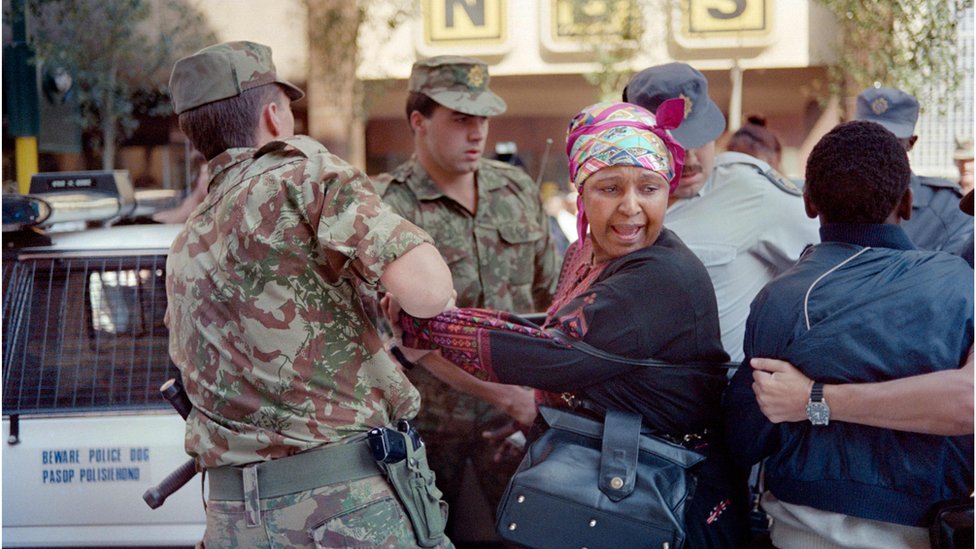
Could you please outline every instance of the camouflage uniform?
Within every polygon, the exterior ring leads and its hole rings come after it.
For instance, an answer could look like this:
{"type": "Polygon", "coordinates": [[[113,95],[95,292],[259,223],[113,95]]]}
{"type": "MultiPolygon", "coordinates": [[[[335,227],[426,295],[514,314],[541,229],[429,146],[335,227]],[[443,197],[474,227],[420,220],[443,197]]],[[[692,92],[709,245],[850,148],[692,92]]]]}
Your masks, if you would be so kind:
{"type": "Polygon", "coordinates": [[[519,168],[499,161],[480,159],[477,172],[478,211],[472,214],[442,193],[416,159],[412,158],[391,173],[375,177],[374,183],[383,200],[397,213],[428,232],[451,269],[459,307],[480,307],[523,313],[544,311],[551,302],[558,273],[558,260],[548,234],[548,223],[541,205],[538,186],[519,168]]]}
{"type": "MultiPolygon", "coordinates": [[[[375,285],[388,264],[431,237],[384,206],[366,176],[306,136],[295,136],[254,148],[231,148],[209,161],[212,178],[206,200],[193,212],[173,244],[167,263],[168,325],[171,357],[180,371],[194,409],[187,419],[186,449],[204,468],[227,467],[287,457],[417,414],[419,394],[387,352],[364,311],[353,282],[375,285]]],[[[245,527],[243,501],[209,501],[205,542],[208,547],[414,546],[413,531],[399,501],[380,475],[260,500],[260,527],[245,527]]],[[[206,49],[230,55],[239,75],[275,73],[268,48],[249,43],[231,43],[206,49]],[[233,50],[242,47],[257,55],[266,72],[248,70],[248,62],[233,58],[233,50]]],[[[173,79],[209,74],[192,56],[178,62],[173,79]]],[[[181,93],[179,80],[172,86],[178,113],[201,104],[193,93],[181,93]]]]}
{"type": "Polygon", "coordinates": [[[195,406],[187,421],[187,449],[205,467],[236,465],[283,457],[414,415],[419,407],[418,394],[383,348],[380,338],[366,317],[350,279],[356,277],[375,285],[387,264],[430,237],[383,206],[366,178],[309,137],[300,136],[270,143],[261,149],[230,149],[210,162],[213,178],[205,202],[195,211],[175,241],[168,260],[170,351],[195,406]]]}
{"type": "MultiPolygon", "coordinates": [[[[521,313],[544,311],[551,302],[558,274],[558,260],[549,233],[538,187],[520,168],[488,159],[479,160],[476,174],[477,210],[474,214],[444,195],[415,157],[390,173],[374,178],[377,191],[396,212],[428,232],[451,270],[459,307],[482,307],[521,313]]],[[[415,422],[429,446],[428,459],[448,503],[454,503],[459,492],[461,478],[467,458],[471,458],[491,507],[496,507],[517,463],[493,463],[495,447],[482,439],[482,431],[499,427],[510,421],[504,413],[470,395],[456,391],[427,372],[422,366],[409,370],[408,375],[422,395],[422,409],[415,422]]],[[[503,112],[506,104],[489,90],[487,67],[475,59],[451,56],[441,56],[416,63],[409,84],[410,90],[422,92],[444,106],[470,115],[489,116],[503,112]]]]}
{"type": "MultiPolygon", "coordinates": [[[[261,499],[262,528],[247,528],[245,521],[244,503],[239,501],[208,501],[205,549],[232,549],[265,547],[284,548],[310,547],[359,548],[394,548],[417,547],[412,528],[395,496],[391,493],[385,479],[378,476],[351,482],[334,484],[281,497],[261,499]]],[[[451,547],[451,543],[446,541],[440,547],[451,547]]]]}

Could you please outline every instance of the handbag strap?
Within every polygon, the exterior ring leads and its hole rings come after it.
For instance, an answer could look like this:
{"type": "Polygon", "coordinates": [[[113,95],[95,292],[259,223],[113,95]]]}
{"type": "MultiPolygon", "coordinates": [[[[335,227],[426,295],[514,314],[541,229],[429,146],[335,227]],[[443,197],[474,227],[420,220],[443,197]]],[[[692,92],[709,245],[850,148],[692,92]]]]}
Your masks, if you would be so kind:
{"type": "Polygon", "coordinates": [[[601,350],[579,339],[570,336],[557,329],[550,330],[556,340],[588,355],[603,360],[627,365],[662,368],[681,367],[732,369],[738,368],[741,364],[734,362],[715,363],[711,362],[679,362],[675,363],[649,358],[642,359],[625,357],[601,350]]]}
{"type": "Polygon", "coordinates": [[[632,412],[610,409],[606,413],[604,424],[600,459],[599,488],[610,499],[615,502],[622,500],[632,493],[636,485],[641,420],[640,416],[632,412]]]}
{"type": "MultiPolygon", "coordinates": [[[[593,439],[601,439],[604,429],[603,421],[581,416],[563,408],[557,408],[541,405],[538,410],[543,419],[550,428],[569,432],[593,439]]],[[[642,433],[639,437],[639,449],[653,454],[661,458],[687,469],[696,465],[705,459],[704,455],[648,433],[642,433]]]]}

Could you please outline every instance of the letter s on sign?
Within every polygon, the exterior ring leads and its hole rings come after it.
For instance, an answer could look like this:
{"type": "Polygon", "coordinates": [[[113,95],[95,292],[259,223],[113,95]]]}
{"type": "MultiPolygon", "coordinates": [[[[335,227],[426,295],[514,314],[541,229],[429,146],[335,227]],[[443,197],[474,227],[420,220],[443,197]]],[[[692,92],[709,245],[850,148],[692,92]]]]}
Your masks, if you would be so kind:
{"type": "Polygon", "coordinates": [[[709,15],[714,18],[724,20],[733,19],[742,15],[746,8],[747,0],[723,0],[723,4],[730,4],[734,5],[729,7],[733,7],[732,11],[724,11],[716,7],[709,7],[708,10],[709,15]]]}

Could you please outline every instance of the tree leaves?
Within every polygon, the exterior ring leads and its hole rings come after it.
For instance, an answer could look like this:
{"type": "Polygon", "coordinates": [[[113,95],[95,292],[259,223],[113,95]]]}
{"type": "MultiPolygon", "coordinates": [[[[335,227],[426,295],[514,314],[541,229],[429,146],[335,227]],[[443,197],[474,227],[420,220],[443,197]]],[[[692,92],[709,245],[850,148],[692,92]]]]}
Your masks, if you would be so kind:
{"type": "Polygon", "coordinates": [[[960,84],[960,72],[957,65],[958,39],[957,35],[958,25],[966,9],[972,7],[972,0],[817,0],[820,4],[834,14],[841,30],[841,41],[837,48],[837,60],[829,69],[831,92],[840,97],[853,96],[876,83],[883,86],[899,88],[917,97],[923,107],[934,106],[942,110],[948,107],[945,100],[960,84]]]}
{"type": "Polygon", "coordinates": [[[27,0],[26,7],[30,16],[30,43],[35,52],[38,66],[50,64],[65,68],[74,78],[80,106],[80,124],[83,131],[98,137],[88,144],[102,149],[102,168],[113,168],[115,147],[138,127],[137,113],[169,114],[173,111],[166,101],[144,106],[137,102],[142,98],[156,98],[165,93],[170,70],[176,60],[216,41],[214,34],[206,25],[202,15],[184,0],[27,0]]]}

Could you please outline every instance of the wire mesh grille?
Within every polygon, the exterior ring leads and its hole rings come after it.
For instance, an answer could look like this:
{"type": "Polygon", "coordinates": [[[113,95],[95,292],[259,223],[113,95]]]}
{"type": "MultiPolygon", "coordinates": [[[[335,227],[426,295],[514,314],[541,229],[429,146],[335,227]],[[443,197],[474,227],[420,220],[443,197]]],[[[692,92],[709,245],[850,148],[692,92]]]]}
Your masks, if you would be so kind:
{"type": "Polygon", "coordinates": [[[2,358],[3,386],[2,406],[4,415],[158,408],[169,407],[157,391],[162,382],[179,374],[168,355],[168,332],[163,322],[166,306],[165,283],[165,256],[160,255],[74,258],[31,258],[3,262],[2,358]]]}
{"type": "Polygon", "coordinates": [[[931,84],[930,96],[942,105],[922,105],[922,110],[915,131],[919,138],[910,155],[913,171],[919,174],[944,177],[956,182],[959,175],[952,160],[957,140],[972,139],[974,130],[974,25],[974,7],[963,9],[958,28],[958,53],[955,70],[960,76],[961,84],[952,97],[945,92],[946,83],[939,79],[934,79],[931,84]]]}

